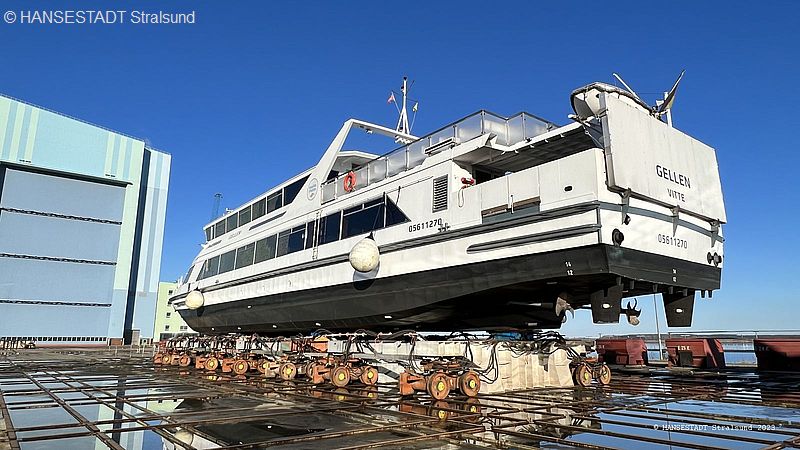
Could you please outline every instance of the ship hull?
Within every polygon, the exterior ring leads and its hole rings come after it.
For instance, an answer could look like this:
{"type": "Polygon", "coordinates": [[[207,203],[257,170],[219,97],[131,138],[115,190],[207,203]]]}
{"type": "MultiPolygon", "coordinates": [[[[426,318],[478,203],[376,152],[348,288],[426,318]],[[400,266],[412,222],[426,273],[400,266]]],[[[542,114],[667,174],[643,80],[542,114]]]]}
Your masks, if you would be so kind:
{"type": "Polygon", "coordinates": [[[193,330],[205,333],[245,332],[266,335],[285,335],[308,332],[321,328],[334,332],[367,329],[374,331],[393,331],[403,329],[423,331],[494,330],[559,328],[563,319],[555,314],[555,298],[562,292],[569,292],[571,305],[576,308],[590,304],[590,298],[593,293],[624,283],[623,298],[663,291],[674,285],[693,290],[715,290],[719,288],[721,272],[719,268],[632,249],[600,244],[563,250],[512,257],[367,280],[208,305],[197,310],[181,309],[180,314],[193,330]],[[564,261],[571,261],[571,275],[565,276],[564,261]]]}

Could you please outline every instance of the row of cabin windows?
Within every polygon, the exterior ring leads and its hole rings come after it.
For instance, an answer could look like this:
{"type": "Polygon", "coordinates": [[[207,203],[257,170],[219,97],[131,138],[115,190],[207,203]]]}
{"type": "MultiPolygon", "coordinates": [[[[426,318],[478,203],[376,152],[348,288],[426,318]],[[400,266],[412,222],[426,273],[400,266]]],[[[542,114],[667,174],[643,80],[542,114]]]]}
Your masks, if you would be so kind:
{"type": "Polygon", "coordinates": [[[308,177],[302,178],[276,192],[244,208],[237,213],[232,214],[205,229],[206,240],[209,241],[246,224],[291,203],[295,199],[308,177]]]}
{"type": "Polygon", "coordinates": [[[312,248],[314,244],[321,245],[409,221],[407,217],[389,198],[383,197],[351,208],[333,213],[314,221],[285,230],[277,234],[243,246],[207,260],[203,264],[197,280],[203,279],[255,264],[302,250],[312,248]]]}

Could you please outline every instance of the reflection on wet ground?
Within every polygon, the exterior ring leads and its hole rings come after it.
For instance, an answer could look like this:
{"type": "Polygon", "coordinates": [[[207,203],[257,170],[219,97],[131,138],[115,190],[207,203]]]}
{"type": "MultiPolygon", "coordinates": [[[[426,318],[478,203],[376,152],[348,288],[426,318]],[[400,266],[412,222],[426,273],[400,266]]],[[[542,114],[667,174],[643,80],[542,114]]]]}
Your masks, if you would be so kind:
{"type": "Polygon", "coordinates": [[[401,397],[395,384],[341,388],[261,378],[210,374],[171,366],[153,366],[146,355],[131,353],[123,356],[107,351],[29,350],[0,354],[0,412],[9,436],[0,435],[0,448],[39,449],[182,449],[243,448],[315,449],[396,448],[420,449],[501,448],[751,448],[800,446],[800,374],[780,373],[758,374],[734,371],[703,377],[664,371],[615,375],[610,386],[582,388],[545,388],[467,398],[458,396],[435,402],[424,395],[401,397]]]}

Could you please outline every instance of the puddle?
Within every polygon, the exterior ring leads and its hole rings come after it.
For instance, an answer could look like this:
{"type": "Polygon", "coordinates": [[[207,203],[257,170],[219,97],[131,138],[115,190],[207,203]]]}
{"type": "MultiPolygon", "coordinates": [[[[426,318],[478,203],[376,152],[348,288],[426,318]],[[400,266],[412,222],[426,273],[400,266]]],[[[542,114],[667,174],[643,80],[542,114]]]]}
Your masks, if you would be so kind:
{"type": "Polygon", "coordinates": [[[51,450],[55,449],[62,450],[75,450],[98,449],[108,448],[100,440],[92,436],[87,437],[71,438],[64,439],[27,442],[20,442],[20,450],[51,450]]]}
{"type": "Polygon", "coordinates": [[[48,407],[42,408],[16,410],[9,410],[9,415],[14,427],[26,427],[72,423],[78,423],[69,413],[59,407],[48,407]]]}

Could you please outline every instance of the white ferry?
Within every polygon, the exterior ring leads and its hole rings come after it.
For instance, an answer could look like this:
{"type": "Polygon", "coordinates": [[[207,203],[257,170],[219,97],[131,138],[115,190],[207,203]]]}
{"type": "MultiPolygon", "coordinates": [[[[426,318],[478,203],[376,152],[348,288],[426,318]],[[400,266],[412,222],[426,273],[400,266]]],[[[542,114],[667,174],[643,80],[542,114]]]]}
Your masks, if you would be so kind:
{"type": "Polygon", "coordinates": [[[623,314],[635,325],[639,311],[623,299],[656,292],[662,294],[669,326],[690,326],[696,293],[706,296],[719,289],[723,259],[722,225],[726,218],[715,150],[662,121],[667,108],[651,108],[632,93],[598,82],[572,92],[573,121],[563,127],[525,112],[507,118],[482,110],[421,137],[410,134],[406,110],[406,84],[404,80],[401,117],[395,129],[355,119],[347,120],[315,166],[285,181],[205,227],[206,242],[170,301],[192,329],[205,333],[254,332],[262,334],[303,334],[315,330],[500,330],[558,328],[573,309],[589,308],[596,323],[618,322],[623,314]],[[397,141],[402,146],[382,156],[342,147],[350,132],[363,132],[397,141]]]}

